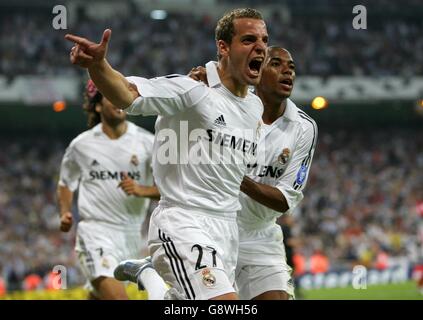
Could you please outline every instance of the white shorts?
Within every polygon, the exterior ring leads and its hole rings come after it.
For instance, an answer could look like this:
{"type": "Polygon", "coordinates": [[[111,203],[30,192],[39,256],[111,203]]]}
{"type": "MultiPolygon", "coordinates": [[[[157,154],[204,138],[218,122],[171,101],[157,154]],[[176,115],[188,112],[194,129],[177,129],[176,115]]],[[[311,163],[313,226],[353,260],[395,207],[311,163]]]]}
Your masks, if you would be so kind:
{"type": "Polygon", "coordinates": [[[195,210],[170,206],[159,205],[151,215],[148,244],[154,267],[166,282],[170,283],[174,288],[188,299],[204,300],[235,291],[234,286],[238,247],[238,229],[236,220],[232,218],[218,217],[195,210]]]}
{"type": "Polygon", "coordinates": [[[239,227],[240,243],[238,261],[236,272],[236,282],[239,292],[240,299],[249,300],[265,292],[275,290],[287,292],[294,299],[294,287],[293,280],[291,276],[292,270],[286,262],[286,258],[282,232],[280,226],[275,223],[273,223],[258,229],[254,228],[245,229],[241,224],[239,227]]]}
{"type": "Polygon", "coordinates": [[[139,259],[143,245],[144,245],[141,236],[140,226],[130,226],[128,227],[116,226],[96,221],[81,221],[78,225],[77,230],[75,250],[78,256],[81,268],[85,277],[91,282],[101,276],[114,278],[113,273],[115,268],[120,261],[127,259],[139,259]]]}

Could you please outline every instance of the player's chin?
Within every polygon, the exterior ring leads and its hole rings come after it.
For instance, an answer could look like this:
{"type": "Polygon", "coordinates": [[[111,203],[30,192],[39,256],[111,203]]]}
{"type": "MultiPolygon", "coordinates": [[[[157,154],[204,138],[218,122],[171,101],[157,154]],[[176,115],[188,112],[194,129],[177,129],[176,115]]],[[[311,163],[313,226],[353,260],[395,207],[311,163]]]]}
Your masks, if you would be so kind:
{"type": "Polygon", "coordinates": [[[277,91],[279,96],[282,98],[289,98],[291,95],[292,90],[279,90],[277,91]]]}
{"type": "Polygon", "coordinates": [[[257,86],[259,82],[260,82],[262,73],[261,70],[255,70],[251,69],[247,66],[243,75],[244,77],[245,82],[249,85],[257,86]]]}
{"type": "Polygon", "coordinates": [[[245,82],[249,85],[253,86],[257,86],[260,82],[261,78],[261,74],[257,74],[259,75],[253,75],[255,76],[250,75],[246,75],[245,80],[245,82]]]}

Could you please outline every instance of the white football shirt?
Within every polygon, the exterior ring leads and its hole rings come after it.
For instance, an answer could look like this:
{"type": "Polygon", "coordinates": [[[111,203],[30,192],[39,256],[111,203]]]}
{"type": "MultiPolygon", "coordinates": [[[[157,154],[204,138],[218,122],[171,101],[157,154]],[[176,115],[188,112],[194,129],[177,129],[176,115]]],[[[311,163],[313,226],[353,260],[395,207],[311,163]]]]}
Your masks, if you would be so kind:
{"type": "MultiPolygon", "coordinates": [[[[257,182],[278,188],[286,198],[289,207],[289,211],[293,210],[303,198],[302,191],[306,184],[317,141],[317,126],[314,120],[310,118],[307,114],[300,109],[289,99],[287,99],[287,105],[283,115],[270,125],[263,125],[260,142],[258,148],[260,156],[254,164],[250,165],[248,176],[257,182]]],[[[238,220],[241,225],[264,225],[274,221],[281,213],[262,205],[245,194],[241,192],[240,199],[242,207],[238,214],[238,220]]]]}
{"type": "Polygon", "coordinates": [[[166,202],[182,207],[194,208],[198,211],[235,218],[240,206],[239,202],[240,184],[247,171],[247,164],[257,155],[257,136],[263,110],[263,106],[260,99],[250,92],[243,99],[234,95],[221,83],[214,61],[207,64],[209,87],[186,76],[173,75],[151,79],[136,77],[127,77],[128,81],[136,85],[140,95],[127,110],[128,114],[157,115],[153,164],[154,177],[161,194],[161,201],[166,202]]]}
{"type": "Polygon", "coordinates": [[[128,121],[127,132],[117,139],[111,139],[103,132],[101,123],[76,137],[67,148],[61,165],[59,185],[68,187],[72,191],[78,190],[78,211],[82,220],[95,220],[128,227],[139,228],[145,217],[151,199],[126,195],[124,191],[117,187],[125,171],[137,184],[153,186],[153,178],[151,165],[154,136],[149,132],[128,121]]]}

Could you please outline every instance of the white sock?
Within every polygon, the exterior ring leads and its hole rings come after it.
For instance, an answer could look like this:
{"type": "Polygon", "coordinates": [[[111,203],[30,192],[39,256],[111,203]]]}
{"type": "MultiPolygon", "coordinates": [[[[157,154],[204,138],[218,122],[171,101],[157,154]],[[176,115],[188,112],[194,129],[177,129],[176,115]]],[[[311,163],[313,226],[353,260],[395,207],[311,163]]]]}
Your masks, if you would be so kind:
{"type": "Polygon", "coordinates": [[[142,271],[137,280],[140,281],[148,293],[148,300],[164,300],[165,294],[169,290],[167,285],[163,279],[157,272],[155,269],[147,267],[142,271]]]}

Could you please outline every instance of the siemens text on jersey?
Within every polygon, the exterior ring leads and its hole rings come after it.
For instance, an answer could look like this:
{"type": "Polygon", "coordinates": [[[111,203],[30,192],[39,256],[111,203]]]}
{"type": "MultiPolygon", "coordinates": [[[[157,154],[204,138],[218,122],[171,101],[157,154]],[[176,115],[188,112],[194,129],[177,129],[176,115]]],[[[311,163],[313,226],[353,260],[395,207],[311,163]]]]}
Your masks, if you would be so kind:
{"type": "MultiPolygon", "coordinates": [[[[119,180],[117,181],[123,180],[125,176],[124,177],[125,172],[120,172],[114,171],[114,172],[106,170],[91,170],[89,173],[90,176],[90,180],[119,180]]],[[[131,179],[136,180],[140,180],[141,178],[141,174],[138,170],[134,172],[127,172],[128,175],[131,179]]]]}

